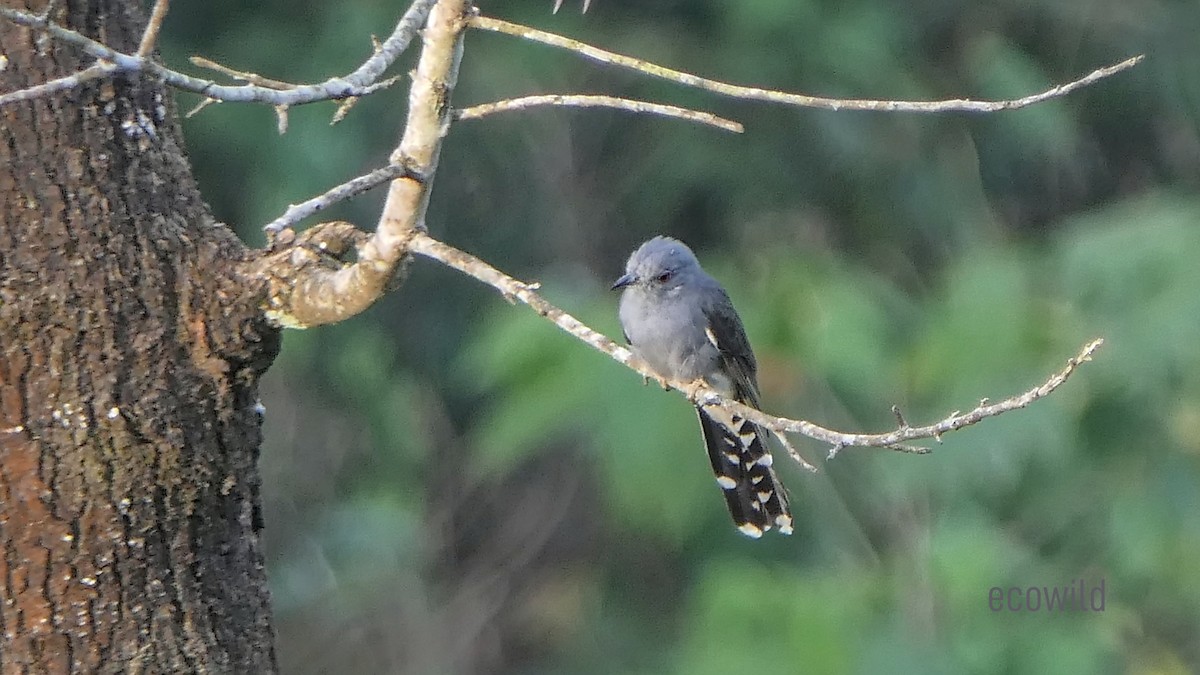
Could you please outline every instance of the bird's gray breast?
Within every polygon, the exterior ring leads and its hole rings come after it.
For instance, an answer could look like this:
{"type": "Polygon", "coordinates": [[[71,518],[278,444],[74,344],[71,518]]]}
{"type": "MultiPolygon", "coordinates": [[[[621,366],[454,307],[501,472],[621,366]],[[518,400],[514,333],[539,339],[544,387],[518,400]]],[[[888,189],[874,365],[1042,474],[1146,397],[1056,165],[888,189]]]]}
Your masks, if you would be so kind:
{"type": "Polygon", "coordinates": [[[685,288],[680,287],[661,294],[651,295],[639,288],[630,288],[623,294],[619,310],[619,314],[623,329],[635,353],[656,371],[665,376],[682,381],[689,381],[712,375],[719,367],[720,354],[709,337],[707,320],[699,303],[690,301],[685,288]]]}

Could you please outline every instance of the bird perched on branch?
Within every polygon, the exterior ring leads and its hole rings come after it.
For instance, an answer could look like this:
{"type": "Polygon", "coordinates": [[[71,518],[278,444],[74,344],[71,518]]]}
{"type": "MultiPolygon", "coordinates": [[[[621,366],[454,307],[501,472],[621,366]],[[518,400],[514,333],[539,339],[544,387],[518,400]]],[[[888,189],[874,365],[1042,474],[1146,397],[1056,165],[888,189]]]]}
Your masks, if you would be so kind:
{"type": "MultiPolygon", "coordinates": [[[[679,240],[661,236],[648,240],[630,256],[624,273],[611,288],[623,290],[618,312],[625,337],[635,354],[660,375],[672,381],[702,383],[728,398],[759,409],[755,359],[741,321],[723,287],[702,269],[692,251],[679,240]]],[[[741,532],[756,539],[773,527],[788,535],[794,527],[786,492],[774,473],[765,430],[718,405],[696,406],[710,462],[735,523],[741,532]]]]}

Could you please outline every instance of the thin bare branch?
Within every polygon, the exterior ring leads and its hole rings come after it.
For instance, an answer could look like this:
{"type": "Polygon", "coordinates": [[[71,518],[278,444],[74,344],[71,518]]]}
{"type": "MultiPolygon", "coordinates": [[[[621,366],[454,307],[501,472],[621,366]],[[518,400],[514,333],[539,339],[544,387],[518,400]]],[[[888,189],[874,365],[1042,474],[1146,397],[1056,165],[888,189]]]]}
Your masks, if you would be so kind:
{"type": "Polygon", "coordinates": [[[425,21],[437,0],[414,0],[397,24],[392,33],[383,43],[374,45],[372,56],[344,79],[362,87],[376,82],[380,77],[408,47],[425,21]]]}
{"type": "Polygon", "coordinates": [[[431,11],[423,37],[423,47],[410,91],[408,117],[400,144],[391,155],[390,165],[406,168],[392,180],[376,232],[368,236],[346,223],[325,223],[303,233],[300,237],[321,237],[321,249],[342,251],[354,246],[357,261],[331,268],[324,259],[308,255],[304,247],[284,248],[253,263],[254,271],[266,275],[271,282],[266,311],[268,317],[282,326],[305,327],[337,322],[362,311],[380,297],[388,284],[404,272],[410,240],[423,230],[429,191],[429,178],[435,174],[443,138],[450,120],[450,97],[456,82],[461,57],[467,0],[438,0],[431,11]]]}
{"type": "Polygon", "coordinates": [[[758,100],[794,106],[838,110],[861,110],[929,113],[956,112],[990,112],[1021,108],[1064,95],[1134,66],[1143,60],[1144,56],[1140,55],[1092,72],[1080,78],[1036,94],[1012,100],[990,101],[963,99],[932,101],[912,101],[827,98],[731,84],[668,68],[639,59],[611,52],[566,37],[494,18],[475,16],[470,21],[471,27],[510,35],[576,52],[592,60],[638,71],[652,76],[739,99],[758,100]]]}
{"type": "Polygon", "coordinates": [[[137,56],[143,58],[149,58],[154,50],[158,35],[169,8],[169,0],[156,0],[146,27],[141,38],[137,52],[137,56]]]}
{"type": "Polygon", "coordinates": [[[880,447],[909,453],[926,454],[930,449],[903,445],[909,441],[931,438],[940,441],[943,434],[975,424],[984,419],[1027,406],[1048,395],[1067,381],[1079,365],[1091,360],[1093,354],[1103,343],[1103,339],[1094,339],[1085,345],[1077,355],[1069,360],[1066,366],[1043,383],[1021,394],[991,404],[984,398],[978,406],[965,413],[957,411],[937,422],[917,428],[899,420],[897,430],[875,434],[850,434],[833,430],[805,421],[773,416],[724,399],[712,392],[700,392],[695,394],[697,401],[703,404],[718,404],[730,409],[763,426],[781,433],[797,433],[832,445],[828,458],[834,458],[844,447],[857,446],[880,447]]]}
{"type": "Polygon", "coordinates": [[[294,89],[303,85],[272,79],[250,72],[237,70],[200,56],[193,56],[188,59],[194,65],[216,71],[233,79],[272,89],[281,90],[294,89]]]}
{"type": "MultiPolygon", "coordinates": [[[[940,439],[941,435],[1018,408],[1023,408],[1048,395],[1064,383],[1079,365],[1088,361],[1103,342],[1100,338],[1089,342],[1065,367],[1042,384],[1022,394],[991,404],[984,402],[967,413],[956,412],[933,424],[915,427],[903,423],[894,431],[876,434],[859,434],[839,432],[807,421],[773,416],[730,399],[694,382],[678,382],[664,379],[642,362],[627,348],[611,340],[545,300],[536,293],[537,285],[521,282],[503,273],[482,260],[430,237],[420,232],[409,242],[410,251],[438,261],[497,289],[505,298],[522,302],[569,334],[647,378],[681,392],[698,405],[724,407],[778,434],[797,433],[832,445],[831,458],[844,447],[857,446],[880,447],[908,453],[926,454],[930,449],[905,445],[909,441],[931,438],[940,439]]],[[[812,468],[790,445],[785,443],[790,455],[804,467],[812,468]]]]}
{"type": "Polygon", "coordinates": [[[670,382],[665,380],[634,356],[630,350],[587,326],[567,313],[541,298],[535,291],[539,285],[521,282],[505,274],[479,258],[437,240],[424,233],[418,233],[409,243],[409,251],[438,261],[495,288],[507,299],[520,301],[570,334],[622,364],[629,366],[646,378],[656,381],[665,387],[672,387],[683,391],[688,385],[675,386],[670,382]]]}
{"type": "Polygon", "coordinates": [[[781,430],[792,431],[825,441],[846,446],[853,445],[891,448],[897,444],[912,440],[933,438],[940,441],[942,435],[975,424],[984,419],[1027,406],[1051,393],[1067,381],[1079,366],[1092,360],[1093,354],[1105,343],[1101,337],[1086,343],[1077,355],[1069,359],[1065,367],[1041,384],[1021,394],[993,403],[985,398],[974,408],[966,413],[956,412],[935,423],[918,427],[903,424],[891,432],[880,434],[865,434],[845,435],[818,427],[808,430],[825,434],[825,438],[800,430],[799,425],[807,423],[779,418],[766,418],[777,423],[781,430]]]}
{"type": "Polygon", "coordinates": [[[103,61],[71,75],[49,81],[42,84],[0,95],[0,106],[19,101],[33,100],[59,92],[76,88],[89,81],[109,76],[117,69],[103,61]]]}
{"type": "Polygon", "coordinates": [[[314,102],[364,96],[389,86],[395,82],[395,77],[381,82],[377,79],[411,43],[436,0],[415,0],[400,20],[389,38],[374,48],[371,56],[353,72],[343,77],[334,77],[320,83],[280,90],[255,84],[227,86],[178,72],[137,54],[128,54],[116,51],[101,43],[50,21],[46,15],[37,15],[0,6],[0,16],[16,24],[45,32],[49,36],[64,43],[73,45],[94,58],[111,64],[112,73],[145,72],[175,88],[199,94],[209,99],[230,102],[259,102],[277,106],[295,106],[314,102]]]}
{"type": "Polygon", "coordinates": [[[813,473],[818,471],[817,467],[806,460],[796,449],[791,443],[785,434],[771,430],[773,434],[784,448],[791,458],[799,464],[803,468],[813,473]]]}
{"type": "Polygon", "coordinates": [[[339,185],[318,196],[309,199],[298,204],[289,205],[284,214],[272,221],[263,228],[269,235],[273,235],[340,202],[363,193],[398,177],[406,176],[424,183],[426,178],[416,173],[408,166],[401,164],[394,164],[380,168],[339,185]]]}
{"type": "Polygon", "coordinates": [[[655,114],[705,124],[736,133],[742,133],[745,129],[740,123],[708,113],[687,108],[603,95],[581,95],[549,94],[508,99],[457,110],[454,115],[455,120],[477,119],[493,114],[542,106],[587,107],[605,107],[639,113],[655,114]]]}

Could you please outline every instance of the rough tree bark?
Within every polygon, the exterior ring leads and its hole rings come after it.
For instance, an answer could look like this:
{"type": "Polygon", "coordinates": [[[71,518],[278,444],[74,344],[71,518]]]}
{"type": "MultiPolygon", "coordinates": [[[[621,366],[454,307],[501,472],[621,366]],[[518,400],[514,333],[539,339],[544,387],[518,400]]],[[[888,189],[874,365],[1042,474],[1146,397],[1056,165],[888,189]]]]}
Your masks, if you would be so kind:
{"type": "MultiPolygon", "coordinates": [[[[275,664],[261,545],[256,455],[260,440],[257,381],[277,352],[279,335],[261,320],[262,281],[238,269],[248,252],[224,226],[213,222],[190,174],[169,96],[160,85],[141,79],[98,80],[69,93],[0,108],[0,520],[0,672],[273,672],[275,664]]],[[[0,24],[0,90],[10,91],[65,75],[88,64],[73,50],[6,22],[0,24]]],[[[54,20],[124,51],[135,51],[145,18],[136,0],[69,0],[55,4],[54,20]]],[[[10,6],[44,11],[41,0],[0,0],[10,6]]]]}

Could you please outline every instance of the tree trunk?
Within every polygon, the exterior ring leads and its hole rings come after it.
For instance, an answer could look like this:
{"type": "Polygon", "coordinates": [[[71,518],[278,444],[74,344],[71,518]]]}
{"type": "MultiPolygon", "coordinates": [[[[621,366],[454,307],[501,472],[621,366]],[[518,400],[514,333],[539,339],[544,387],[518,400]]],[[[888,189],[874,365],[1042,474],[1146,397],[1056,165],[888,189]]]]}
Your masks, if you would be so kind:
{"type": "MultiPolygon", "coordinates": [[[[0,107],[0,551],[0,672],[270,673],[275,665],[262,551],[257,453],[261,437],[257,382],[278,350],[278,332],[261,321],[262,283],[241,271],[247,251],[223,225],[213,223],[192,178],[169,97],[159,84],[134,77],[95,81],[52,98],[0,107]]],[[[68,74],[91,63],[74,49],[0,21],[0,91],[10,91],[68,74]]],[[[135,51],[145,17],[136,0],[67,0],[51,18],[125,52],[135,51]]],[[[0,0],[7,4],[42,11],[44,2],[0,0]]]]}

